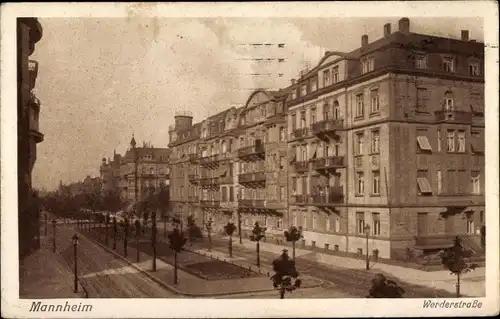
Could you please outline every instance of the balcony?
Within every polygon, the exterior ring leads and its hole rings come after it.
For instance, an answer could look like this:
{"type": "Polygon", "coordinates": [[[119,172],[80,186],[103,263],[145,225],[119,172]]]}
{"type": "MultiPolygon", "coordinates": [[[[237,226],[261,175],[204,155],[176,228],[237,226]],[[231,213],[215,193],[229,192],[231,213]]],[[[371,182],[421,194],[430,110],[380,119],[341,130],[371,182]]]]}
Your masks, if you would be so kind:
{"type": "Polygon", "coordinates": [[[198,155],[196,154],[189,154],[188,157],[190,163],[192,164],[196,164],[198,160],[198,155]]]}
{"type": "Polygon", "coordinates": [[[238,177],[238,182],[241,183],[253,183],[264,182],[266,181],[266,177],[265,172],[257,172],[255,173],[247,173],[239,174],[238,177]]]}
{"type": "Polygon", "coordinates": [[[192,183],[197,183],[199,180],[199,178],[197,174],[188,174],[188,181],[192,183]]]}
{"type": "Polygon", "coordinates": [[[471,112],[459,111],[449,111],[443,110],[445,111],[436,111],[435,114],[435,119],[437,122],[454,123],[463,123],[468,124],[472,123],[472,114],[471,112]]]}
{"type": "Polygon", "coordinates": [[[294,162],[293,164],[296,172],[307,172],[308,170],[308,161],[296,161],[298,162],[294,162]]]}
{"type": "Polygon", "coordinates": [[[219,177],[217,182],[219,183],[217,184],[233,184],[234,178],[233,176],[225,176],[223,177],[219,177]]]}
{"type": "Polygon", "coordinates": [[[213,186],[218,184],[218,178],[207,178],[205,177],[200,179],[200,185],[203,186],[213,186]]]}
{"type": "Polygon", "coordinates": [[[220,201],[218,200],[201,200],[200,202],[200,206],[204,208],[219,208],[220,206],[220,201]]]}
{"type": "Polygon", "coordinates": [[[238,203],[239,207],[252,208],[265,208],[266,206],[266,201],[261,199],[242,199],[238,201],[238,203]]]}
{"type": "Polygon", "coordinates": [[[245,147],[238,149],[238,158],[256,157],[256,158],[265,156],[265,149],[263,144],[256,144],[254,145],[245,147]]]}
{"type": "Polygon", "coordinates": [[[292,198],[292,203],[298,205],[305,205],[307,204],[309,200],[309,196],[307,195],[293,195],[292,198]]]}
{"type": "Polygon", "coordinates": [[[212,166],[217,165],[217,164],[219,161],[219,155],[210,155],[212,156],[208,156],[202,157],[198,159],[198,163],[202,166],[212,166]]]}
{"type": "Polygon", "coordinates": [[[343,187],[331,187],[326,193],[320,194],[316,193],[311,195],[310,203],[314,206],[328,206],[338,204],[342,202],[344,197],[343,194],[343,187]]]}
{"type": "Polygon", "coordinates": [[[324,120],[313,124],[312,127],[312,131],[314,135],[322,135],[334,132],[337,130],[339,130],[343,129],[343,120],[330,119],[328,120],[324,120]]]}
{"type": "Polygon", "coordinates": [[[324,158],[319,158],[315,159],[312,161],[313,169],[320,171],[321,170],[335,169],[344,167],[344,157],[342,156],[332,156],[324,158]]]}
{"type": "Polygon", "coordinates": [[[291,138],[294,139],[301,139],[309,136],[310,134],[310,130],[307,126],[306,128],[298,128],[294,130],[293,130],[291,138]]]}
{"type": "Polygon", "coordinates": [[[199,200],[199,198],[194,196],[188,196],[188,202],[198,202],[199,200]]]}

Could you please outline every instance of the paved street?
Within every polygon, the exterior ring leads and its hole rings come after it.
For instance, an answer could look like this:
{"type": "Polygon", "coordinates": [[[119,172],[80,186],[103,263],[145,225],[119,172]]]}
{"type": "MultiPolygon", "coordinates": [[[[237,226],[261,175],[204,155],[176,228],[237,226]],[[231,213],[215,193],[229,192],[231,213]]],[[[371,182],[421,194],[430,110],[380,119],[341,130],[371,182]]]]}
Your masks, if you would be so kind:
{"type": "MultiPolygon", "coordinates": [[[[78,247],[78,259],[79,273],[83,287],[88,290],[89,298],[170,298],[175,296],[121,259],[115,257],[104,250],[91,241],[81,236],[82,238],[78,247]]],[[[66,241],[71,243],[71,238],[75,232],[73,226],[60,226],[58,233],[58,242],[62,242],[66,241]]],[[[62,252],[65,259],[73,266],[73,247],[69,244],[62,252]]]]}

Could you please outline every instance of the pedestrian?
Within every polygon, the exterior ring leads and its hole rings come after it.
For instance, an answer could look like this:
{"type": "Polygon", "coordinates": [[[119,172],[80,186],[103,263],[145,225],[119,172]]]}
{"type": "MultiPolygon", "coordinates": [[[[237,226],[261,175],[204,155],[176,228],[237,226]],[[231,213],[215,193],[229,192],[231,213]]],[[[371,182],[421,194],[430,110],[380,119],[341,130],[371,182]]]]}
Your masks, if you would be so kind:
{"type": "Polygon", "coordinates": [[[378,272],[372,280],[372,286],[367,297],[368,298],[402,298],[404,293],[405,293],[403,289],[395,282],[391,280],[387,280],[387,278],[382,274],[378,272]]]}

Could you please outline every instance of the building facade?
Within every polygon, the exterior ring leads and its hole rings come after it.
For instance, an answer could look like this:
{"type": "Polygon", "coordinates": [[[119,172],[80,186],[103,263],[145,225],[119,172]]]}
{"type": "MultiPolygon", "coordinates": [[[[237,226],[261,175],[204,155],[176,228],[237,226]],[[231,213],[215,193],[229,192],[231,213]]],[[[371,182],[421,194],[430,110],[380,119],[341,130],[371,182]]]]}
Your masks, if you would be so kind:
{"type": "Polygon", "coordinates": [[[42,142],[44,137],[39,128],[40,102],[32,91],[35,86],[38,72],[38,61],[28,59],[35,49],[35,45],[42,39],[43,30],[41,25],[36,18],[17,18],[17,57],[18,65],[17,84],[18,136],[18,203],[19,249],[20,259],[39,247],[39,209],[36,196],[33,191],[31,181],[32,172],[37,156],[36,148],[38,143],[42,142]]]}
{"type": "Polygon", "coordinates": [[[120,170],[122,159],[121,155],[114,152],[113,159],[109,158],[107,160],[104,156],[102,159],[100,169],[101,189],[103,195],[107,193],[120,192],[120,181],[121,177],[120,174],[120,170]]]}
{"type": "Polygon", "coordinates": [[[256,220],[269,227],[268,233],[279,237],[289,226],[301,226],[304,231],[303,246],[396,259],[411,259],[416,256],[431,255],[451,244],[454,237],[459,234],[468,246],[480,254],[484,248],[484,45],[469,38],[468,30],[462,31],[460,39],[447,38],[411,33],[409,19],[401,18],[394,33],[389,23],[383,26],[383,37],[370,43],[367,35],[361,36],[361,47],[348,53],[328,51],[313,69],[303,71],[287,88],[278,92],[256,91],[251,94],[244,107],[229,109],[195,124],[191,115],[181,114],[175,117],[175,125],[169,129],[172,167],[171,194],[174,211],[182,216],[193,215],[202,222],[211,217],[220,227],[229,220],[237,222],[242,233],[248,233],[256,220]]]}
{"type": "Polygon", "coordinates": [[[152,144],[144,142],[142,146],[137,146],[134,136],[132,137],[129,148],[120,161],[120,176],[119,189],[122,200],[131,206],[145,199],[149,196],[159,191],[161,187],[169,185],[170,175],[170,149],[166,148],[155,148],[152,144]]]}
{"type": "Polygon", "coordinates": [[[483,44],[468,39],[468,31],[463,31],[460,40],[410,33],[410,19],[404,18],[399,21],[398,32],[391,33],[391,24],[384,25],[384,37],[369,44],[366,34],[361,37],[361,47],[349,53],[328,52],[315,68],[304,74],[293,84],[288,103],[289,114],[288,123],[291,133],[289,145],[295,155],[294,170],[290,178],[294,204],[290,207],[294,222],[305,229],[304,243],[309,246],[365,254],[367,235],[371,254],[375,253],[384,258],[408,259],[415,255],[430,254],[450,244],[455,235],[461,235],[470,247],[477,251],[481,250],[481,238],[484,234],[484,63],[483,44]]]}

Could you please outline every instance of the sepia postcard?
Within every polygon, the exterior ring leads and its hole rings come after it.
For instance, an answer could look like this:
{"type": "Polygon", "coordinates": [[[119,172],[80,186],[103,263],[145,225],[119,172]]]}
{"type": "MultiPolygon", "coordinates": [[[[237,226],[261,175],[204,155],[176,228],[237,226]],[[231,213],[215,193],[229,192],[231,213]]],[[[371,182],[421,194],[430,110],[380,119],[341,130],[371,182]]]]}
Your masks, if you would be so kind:
{"type": "Polygon", "coordinates": [[[331,2],[119,3],[8,3],[1,6],[1,271],[2,318],[232,318],[351,317],[453,317],[499,315],[499,218],[498,105],[499,101],[498,4],[493,1],[389,1],[331,2]]]}

